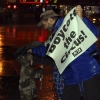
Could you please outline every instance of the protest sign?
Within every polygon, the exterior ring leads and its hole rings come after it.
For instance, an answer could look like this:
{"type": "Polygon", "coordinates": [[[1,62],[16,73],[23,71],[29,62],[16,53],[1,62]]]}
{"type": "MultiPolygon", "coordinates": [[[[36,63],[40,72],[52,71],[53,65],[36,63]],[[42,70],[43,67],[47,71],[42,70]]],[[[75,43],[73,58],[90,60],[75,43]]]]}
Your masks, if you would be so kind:
{"type": "Polygon", "coordinates": [[[55,34],[55,35],[51,43],[50,44],[49,48],[46,54],[47,55],[51,57],[55,62],[58,69],[60,73],[61,74],[68,65],[74,60],[88,49],[91,45],[97,41],[97,39],[94,35],[84,23],[75,12],[75,8],[73,8],[66,16],[64,19],[62,24],[55,34]]]}

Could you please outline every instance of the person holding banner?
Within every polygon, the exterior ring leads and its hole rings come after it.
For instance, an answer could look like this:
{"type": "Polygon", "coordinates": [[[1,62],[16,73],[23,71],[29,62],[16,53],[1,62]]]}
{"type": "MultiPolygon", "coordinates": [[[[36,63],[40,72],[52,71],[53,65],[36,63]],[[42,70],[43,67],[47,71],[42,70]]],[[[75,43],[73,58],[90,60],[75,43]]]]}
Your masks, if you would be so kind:
{"type": "MultiPolygon", "coordinates": [[[[85,17],[83,17],[83,11],[81,6],[79,5],[78,5],[70,11],[65,17],[66,18],[61,18],[61,17],[51,10],[46,11],[40,15],[40,17],[41,21],[39,22],[38,26],[43,25],[45,29],[47,29],[53,32],[46,42],[41,46],[28,50],[28,52],[34,53],[40,56],[46,57],[44,56],[50,56],[54,60],[56,65],[54,68],[54,72],[55,78],[54,82],[58,83],[57,85],[59,84],[59,88],[61,86],[65,87],[63,88],[61,88],[61,94],[58,98],[62,100],[79,100],[81,96],[85,99],[83,100],[99,100],[100,98],[100,67],[97,57],[98,59],[98,51],[95,44],[99,35],[98,29],[94,24],[90,22],[90,20],[85,17]],[[61,76],[62,80],[60,83],[59,79],[60,80],[57,76],[56,78],[57,75],[61,76]],[[58,74],[55,74],[55,70],[56,72],[58,74]],[[64,85],[63,86],[63,81],[64,81],[64,85]],[[63,89],[63,93],[62,90],[62,89],[63,89]]],[[[57,86],[56,86],[56,90],[57,90],[57,86]]],[[[59,94],[58,91],[57,92],[57,94],[59,94]]]]}

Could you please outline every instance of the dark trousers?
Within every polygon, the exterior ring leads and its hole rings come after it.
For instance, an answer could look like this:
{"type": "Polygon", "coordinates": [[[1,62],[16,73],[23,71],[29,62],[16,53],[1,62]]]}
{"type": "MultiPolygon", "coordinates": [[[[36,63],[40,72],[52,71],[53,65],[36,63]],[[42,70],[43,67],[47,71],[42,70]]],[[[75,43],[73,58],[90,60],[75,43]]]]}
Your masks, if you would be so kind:
{"type": "Polygon", "coordinates": [[[80,91],[79,84],[69,85],[64,87],[62,98],[61,100],[81,100],[80,98],[82,95],[84,99],[83,100],[100,100],[100,74],[96,75],[91,78],[90,79],[83,82],[83,89],[81,93],[80,91]]]}

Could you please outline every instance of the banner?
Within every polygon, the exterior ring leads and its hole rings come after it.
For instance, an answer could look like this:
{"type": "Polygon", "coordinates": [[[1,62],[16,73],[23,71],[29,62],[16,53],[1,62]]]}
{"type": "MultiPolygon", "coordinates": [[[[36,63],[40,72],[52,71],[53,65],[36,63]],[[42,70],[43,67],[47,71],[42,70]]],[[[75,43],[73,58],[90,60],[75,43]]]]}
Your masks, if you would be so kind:
{"type": "Polygon", "coordinates": [[[55,61],[56,65],[57,66],[60,73],[61,74],[68,65],[74,60],[88,49],[91,45],[97,41],[97,39],[94,35],[84,23],[75,12],[75,8],[73,8],[66,16],[63,21],[62,25],[60,27],[57,31],[51,43],[50,44],[49,48],[46,54],[47,55],[51,57],[55,61]]]}

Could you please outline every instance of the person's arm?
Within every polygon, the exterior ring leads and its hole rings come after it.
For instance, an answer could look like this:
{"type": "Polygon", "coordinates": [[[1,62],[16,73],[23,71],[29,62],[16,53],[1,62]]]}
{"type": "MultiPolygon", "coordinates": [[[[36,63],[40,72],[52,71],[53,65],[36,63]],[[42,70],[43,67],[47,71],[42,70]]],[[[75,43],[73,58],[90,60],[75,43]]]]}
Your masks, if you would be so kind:
{"type": "Polygon", "coordinates": [[[79,5],[77,5],[75,9],[76,14],[82,19],[83,17],[83,10],[81,6],[79,5]]]}
{"type": "Polygon", "coordinates": [[[27,52],[30,52],[40,56],[45,57],[46,55],[46,53],[49,47],[49,43],[51,42],[50,37],[52,36],[50,36],[47,41],[46,41],[41,45],[39,46],[28,50],[27,52]]]}
{"type": "Polygon", "coordinates": [[[77,5],[75,9],[76,13],[83,21],[86,25],[92,32],[97,38],[99,34],[99,32],[98,28],[88,19],[89,18],[83,17],[83,10],[81,6],[79,5],[77,5]]]}
{"type": "Polygon", "coordinates": [[[45,57],[46,55],[47,48],[43,45],[45,44],[42,45],[35,48],[30,49],[26,52],[30,52],[40,56],[45,57]]]}

